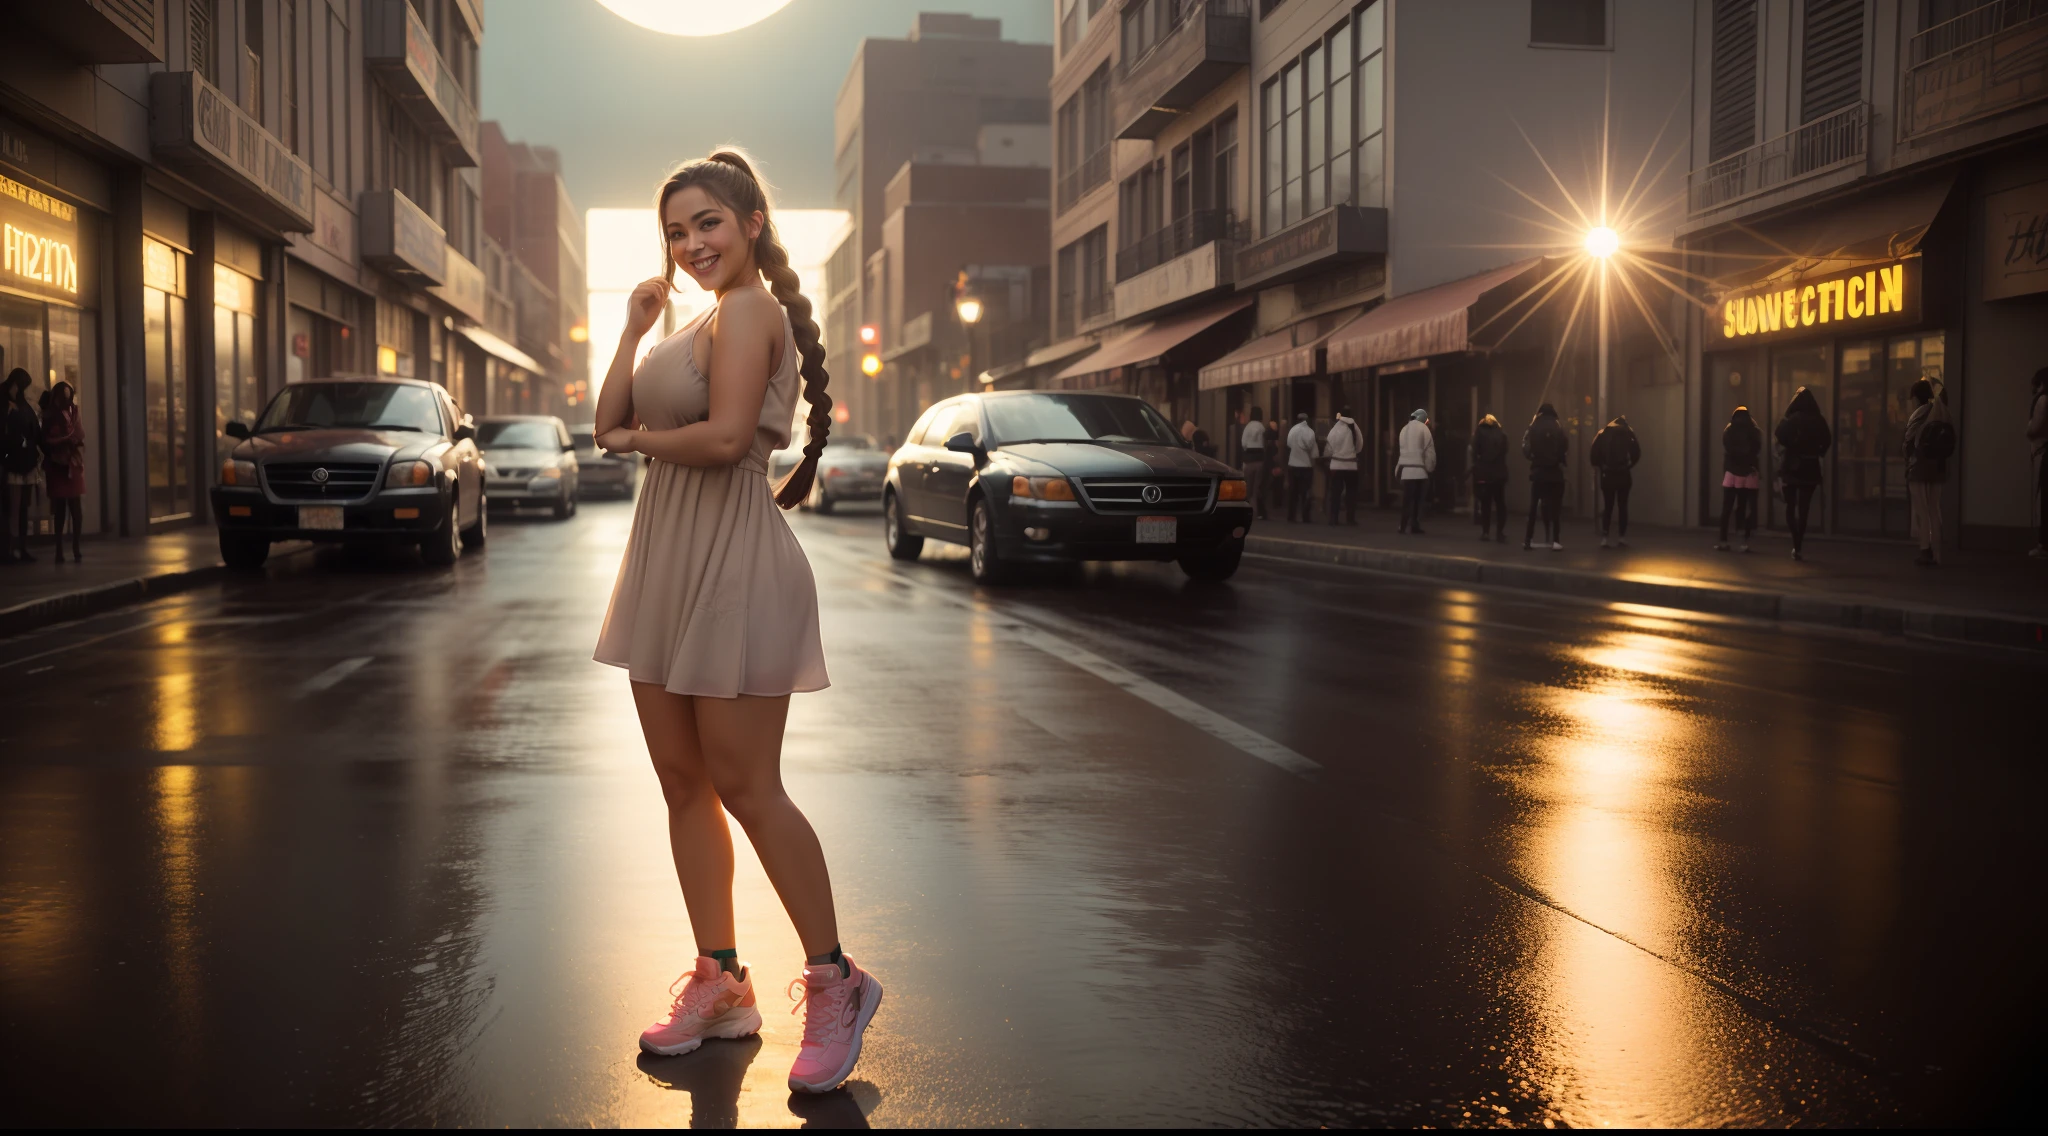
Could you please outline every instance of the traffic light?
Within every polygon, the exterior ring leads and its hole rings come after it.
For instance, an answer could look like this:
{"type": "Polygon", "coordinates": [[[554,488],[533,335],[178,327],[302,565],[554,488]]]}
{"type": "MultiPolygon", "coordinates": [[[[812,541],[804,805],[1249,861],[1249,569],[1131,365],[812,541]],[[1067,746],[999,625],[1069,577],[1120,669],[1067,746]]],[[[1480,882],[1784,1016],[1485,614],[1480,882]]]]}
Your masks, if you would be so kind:
{"type": "Polygon", "coordinates": [[[883,362],[880,356],[881,349],[879,327],[873,324],[865,324],[859,327],[859,338],[862,348],[860,370],[869,377],[877,376],[883,368],[883,362]]]}

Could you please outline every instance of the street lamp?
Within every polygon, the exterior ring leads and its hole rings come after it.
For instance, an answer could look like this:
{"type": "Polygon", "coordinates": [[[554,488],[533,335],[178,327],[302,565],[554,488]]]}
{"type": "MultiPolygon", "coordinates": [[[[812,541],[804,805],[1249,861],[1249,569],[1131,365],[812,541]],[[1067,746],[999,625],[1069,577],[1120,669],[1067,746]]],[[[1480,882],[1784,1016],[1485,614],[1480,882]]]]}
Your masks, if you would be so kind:
{"type": "Polygon", "coordinates": [[[963,297],[956,302],[956,312],[960,320],[965,324],[971,326],[978,323],[983,313],[983,305],[979,300],[972,297],[963,297]]]}
{"type": "Polygon", "coordinates": [[[1609,295],[1608,282],[1610,258],[1619,250],[1620,240],[1618,233],[1611,227],[1603,224],[1589,228],[1584,238],[1584,251],[1597,262],[1599,270],[1596,389],[1597,395],[1596,431],[1609,420],[1609,295]]]}

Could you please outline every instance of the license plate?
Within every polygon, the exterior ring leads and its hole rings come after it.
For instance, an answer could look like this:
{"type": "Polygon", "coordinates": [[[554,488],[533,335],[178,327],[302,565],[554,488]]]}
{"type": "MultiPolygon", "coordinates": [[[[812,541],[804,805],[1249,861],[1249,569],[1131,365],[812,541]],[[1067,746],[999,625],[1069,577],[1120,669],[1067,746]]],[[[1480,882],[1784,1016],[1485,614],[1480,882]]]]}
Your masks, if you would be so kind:
{"type": "Polygon", "coordinates": [[[1170,544],[1177,542],[1177,517],[1139,517],[1136,524],[1136,543],[1147,543],[1170,544]]]}
{"type": "Polygon", "coordinates": [[[344,526],[343,506],[299,506],[298,511],[298,527],[305,530],[341,530],[344,526]]]}

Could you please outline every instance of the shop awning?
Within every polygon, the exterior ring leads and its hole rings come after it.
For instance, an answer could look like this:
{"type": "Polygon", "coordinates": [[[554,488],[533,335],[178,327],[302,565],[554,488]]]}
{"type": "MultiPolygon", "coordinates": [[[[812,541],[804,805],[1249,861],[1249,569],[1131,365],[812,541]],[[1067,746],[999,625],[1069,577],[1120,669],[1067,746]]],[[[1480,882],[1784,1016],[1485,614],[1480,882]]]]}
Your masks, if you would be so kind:
{"type": "Polygon", "coordinates": [[[1098,351],[1098,341],[1091,337],[1078,337],[1032,351],[1024,359],[983,371],[977,378],[986,390],[1036,389],[1067,361],[1098,351]]]}
{"type": "Polygon", "coordinates": [[[1471,308],[1487,293],[1517,278],[1540,262],[1538,257],[1388,300],[1332,335],[1327,345],[1327,368],[1333,372],[1358,369],[1385,363],[1470,350],[1471,308]]]}
{"type": "Polygon", "coordinates": [[[1949,196],[1956,176],[1952,170],[1912,179],[1888,190],[1867,192],[1854,198],[1829,203],[1807,214],[1750,225],[1737,223],[1707,251],[1713,293],[1746,290],[1770,280],[1843,271],[1861,263],[1897,259],[1917,254],[1928,230],[1949,196]]]}
{"type": "Polygon", "coordinates": [[[1055,376],[1055,380],[1065,380],[1126,366],[1145,366],[1155,362],[1168,351],[1226,318],[1249,307],[1256,299],[1251,294],[1230,298],[1185,314],[1147,323],[1105,343],[1100,350],[1070,365],[1055,376]]]}
{"type": "Polygon", "coordinates": [[[1350,323],[1357,313],[1353,310],[1333,319],[1313,319],[1255,339],[1201,370],[1199,374],[1199,389],[1208,390],[1256,382],[1283,380],[1317,372],[1318,353],[1328,339],[1350,323]]]}
{"type": "Polygon", "coordinates": [[[546,373],[544,367],[535,359],[499,337],[481,327],[469,326],[459,326],[457,331],[487,353],[507,363],[536,374],[546,373]]]}

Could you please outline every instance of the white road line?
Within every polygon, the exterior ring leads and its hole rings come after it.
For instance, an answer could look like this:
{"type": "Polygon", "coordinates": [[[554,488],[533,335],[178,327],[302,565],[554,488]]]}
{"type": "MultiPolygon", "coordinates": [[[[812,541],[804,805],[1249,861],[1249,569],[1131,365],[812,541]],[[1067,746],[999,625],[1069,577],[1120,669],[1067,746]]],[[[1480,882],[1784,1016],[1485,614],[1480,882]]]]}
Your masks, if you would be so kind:
{"type": "Polygon", "coordinates": [[[1310,776],[1322,770],[1319,763],[1251,729],[1096,654],[1069,639],[1028,623],[1027,618],[1011,610],[978,604],[975,600],[954,595],[942,588],[883,569],[881,565],[831,550],[828,554],[842,560],[851,559],[859,570],[915,589],[948,604],[969,610],[986,610],[1007,620],[996,627],[1026,644],[1112,684],[1253,757],[1299,776],[1310,776]]]}
{"type": "Polygon", "coordinates": [[[346,659],[328,668],[299,686],[295,696],[302,697],[325,691],[339,683],[372,661],[373,657],[365,656],[346,659]]]}

